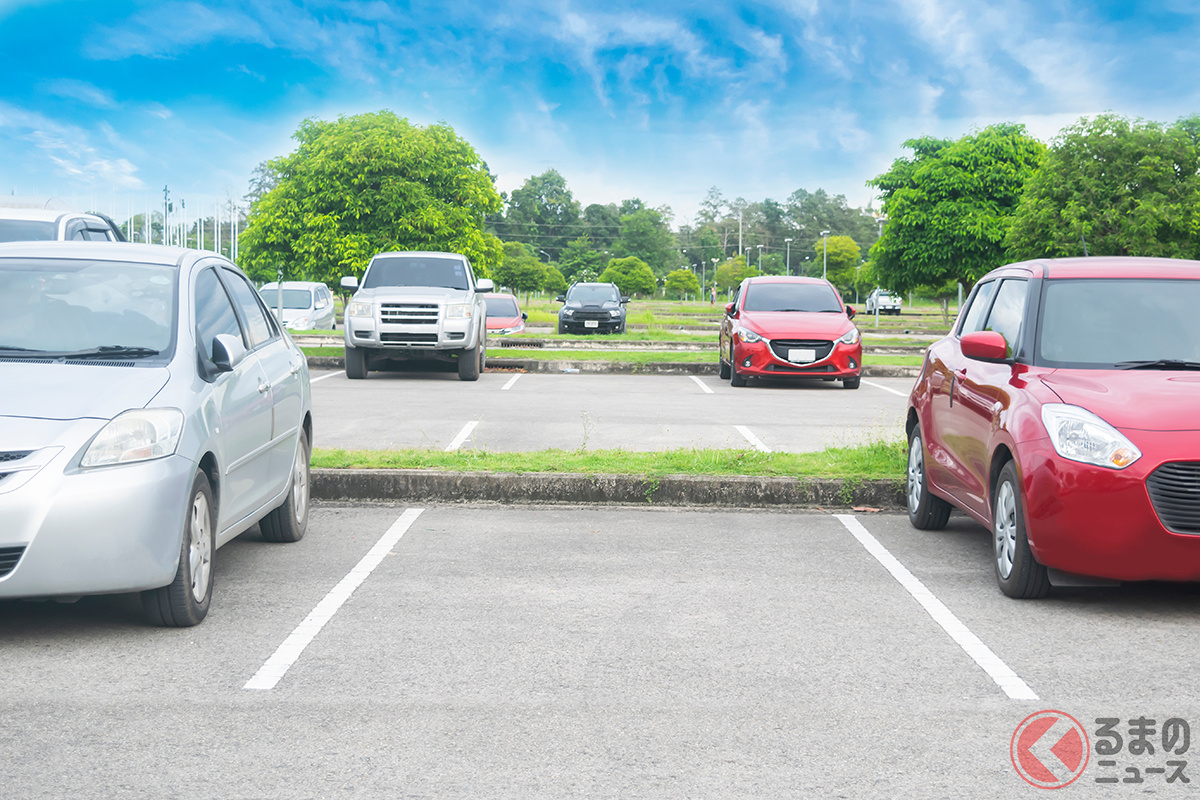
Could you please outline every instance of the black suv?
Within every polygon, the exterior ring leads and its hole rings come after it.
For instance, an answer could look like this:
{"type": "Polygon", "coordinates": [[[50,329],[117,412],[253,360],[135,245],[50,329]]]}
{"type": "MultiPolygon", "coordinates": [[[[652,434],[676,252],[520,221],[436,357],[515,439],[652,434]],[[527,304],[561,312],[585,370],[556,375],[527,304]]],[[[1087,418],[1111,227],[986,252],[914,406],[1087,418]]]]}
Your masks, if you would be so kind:
{"type": "Polygon", "coordinates": [[[624,333],[626,326],[626,310],[624,304],[629,303],[630,297],[621,295],[617,285],[610,283],[576,283],[569,288],[565,295],[559,295],[556,300],[565,304],[559,313],[557,329],[558,333],[589,333],[593,332],[624,333]]]}

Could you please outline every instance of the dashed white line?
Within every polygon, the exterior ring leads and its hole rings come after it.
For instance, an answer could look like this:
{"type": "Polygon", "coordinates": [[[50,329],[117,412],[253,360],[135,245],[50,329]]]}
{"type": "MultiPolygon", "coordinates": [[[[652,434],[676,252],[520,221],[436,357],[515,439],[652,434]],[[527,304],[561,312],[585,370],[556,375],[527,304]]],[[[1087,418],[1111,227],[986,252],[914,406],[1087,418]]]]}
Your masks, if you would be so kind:
{"type": "Polygon", "coordinates": [[[517,381],[521,376],[522,373],[516,373],[501,389],[501,391],[506,391],[510,389],[517,381]]]}
{"type": "Polygon", "coordinates": [[[870,533],[865,528],[857,518],[851,515],[835,515],[868,552],[921,604],[934,620],[992,679],[1012,700],[1038,700],[1038,696],[1028,685],[974,634],[870,533]]]}
{"type": "Polygon", "coordinates": [[[373,547],[343,579],[338,583],[288,637],[243,688],[247,690],[269,690],[274,688],[321,630],[399,541],[423,510],[418,508],[406,510],[373,547]]]}
{"type": "Polygon", "coordinates": [[[445,452],[452,452],[458,450],[467,439],[475,428],[480,423],[477,421],[473,421],[466,424],[464,427],[445,449],[445,452]]]}
{"type": "Polygon", "coordinates": [[[762,452],[769,453],[773,451],[764,444],[745,426],[738,425],[734,427],[750,444],[754,448],[762,452]]]}
{"type": "Polygon", "coordinates": [[[705,393],[712,394],[715,392],[698,377],[696,376],[690,376],[693,381],[696,382],[705,393]]]}
{"type": "Polygon", "coordinates": [[[865,380],[861,380],[862,383],[902,397],[908,397],[910,393],[899,391],[889,387],[880,384],[865,380]]]}

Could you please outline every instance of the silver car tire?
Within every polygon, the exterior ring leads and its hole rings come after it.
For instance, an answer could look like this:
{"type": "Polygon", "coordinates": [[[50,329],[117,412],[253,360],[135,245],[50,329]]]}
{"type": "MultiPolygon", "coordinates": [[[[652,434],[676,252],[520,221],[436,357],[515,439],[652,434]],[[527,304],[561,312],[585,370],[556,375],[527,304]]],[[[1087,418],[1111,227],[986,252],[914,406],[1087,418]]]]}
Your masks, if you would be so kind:
{"type": "Polygon", "coordinates": [[[299,434],[292,475],[287,496],[283,503],[260,521],[259,528],[265,541],[280,543],[293,543],[302,539],[305,534],[308,520],[310,503],[310,465],[311,451],[307,432],[302,428],[299,434]]]}
{"type": "Polygon", "coordinates": [[[199,624],[207,615],[211,601],[213,586],[213,559],[215,551],[215,509],[212,490],[207,476],[199,470],[194,478],[184,522],[180,556],[175,577],[167,586],[142,592],[143,609],[150,624],[168,627],[189,627],[199,624]]]}

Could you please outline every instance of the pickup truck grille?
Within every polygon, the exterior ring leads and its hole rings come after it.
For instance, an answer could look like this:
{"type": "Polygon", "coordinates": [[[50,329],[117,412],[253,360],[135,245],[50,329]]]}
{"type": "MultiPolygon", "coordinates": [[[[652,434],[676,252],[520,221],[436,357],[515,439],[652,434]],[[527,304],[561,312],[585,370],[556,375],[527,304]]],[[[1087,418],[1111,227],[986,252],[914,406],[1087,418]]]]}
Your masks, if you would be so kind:
{"type": "Polygon", "coordinates": [[[382,343],[405,344],[437,344],[439,336],[435,333],[404,333],[382,332],[379,339],[382,343]]]}
{"type": "Polygon", "coordinates": [[[435,304],[389,303],[382,303],[380,312],[381,322],[389,324],[422,324],[437,325],[441,306],[435,304]]]}

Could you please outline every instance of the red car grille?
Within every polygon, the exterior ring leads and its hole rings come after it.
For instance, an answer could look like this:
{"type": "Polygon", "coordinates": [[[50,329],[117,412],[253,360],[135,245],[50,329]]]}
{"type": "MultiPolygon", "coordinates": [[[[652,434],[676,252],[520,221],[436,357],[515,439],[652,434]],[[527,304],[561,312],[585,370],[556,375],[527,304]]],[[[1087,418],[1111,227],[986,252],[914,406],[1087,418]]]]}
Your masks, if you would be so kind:
{"type": "Polygon", "coordinates": [[[792,349],[810,349],[815,351],[816,356],[815,360],[819,361],[829,356],[833,348],[834,342],[826,340],[771,340],[771,348],[776,357],[788,361],[788,352],[792,349]]]}
{"type": "Polygon", "coordinates": [[[1162,465],[1147,478],[1146,485],[1155,510],[1165,527],[1174,532],[1190,534],[1200,534],[1200,462],[1175,462],[1162,465]]]}

